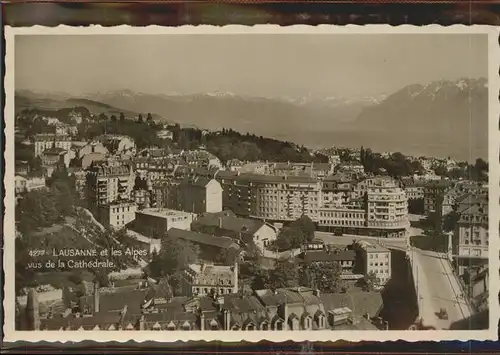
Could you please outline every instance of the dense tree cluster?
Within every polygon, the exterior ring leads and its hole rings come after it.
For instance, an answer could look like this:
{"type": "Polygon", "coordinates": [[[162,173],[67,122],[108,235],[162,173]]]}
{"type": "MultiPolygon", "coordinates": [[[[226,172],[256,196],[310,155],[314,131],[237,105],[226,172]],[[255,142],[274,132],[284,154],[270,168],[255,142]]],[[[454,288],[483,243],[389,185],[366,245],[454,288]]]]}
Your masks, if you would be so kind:
{"type": "Polygon", "coordinates": [[[189,265],[198,261],[199,249],[196,245],[178,238],[172,238],[168,237],[162,239],[160,252],[153,251],[150,262],[146,270],[147,275],[153,278],[167,280],[170,285],[173,289],[174,294],[180,294],[180,278],[183,272],[189,265]]]}
{"type": "Polygon", "coordinates": [[[278,251],[287,250],[296,248],[300,247],[302,243],[313,240],[316,227],[313,221],[308,217],[308,216],[304,215],[298,219],[287,226],[283,227],[279,233],[275,242],[274,241],[274,246],[278,251]]]}
{"type": "Polygon", "coordinates": [[[320,264],[316,263],[311,263],[313,264],[303,266],[300,271],[300,285],[318,289],[323,292],[331,293],[346,292],[348,289],[348,285],[346,281],[341,279],[341,269],[339,264],[334,262],[325,262],[320,264]]]}
{"type": "Polygon", "coordinates": [[[471,164],[464,162],[459,163],[457,167],[449,170],[445,167],[441,165],[437,166],[434,170],[435,174],[441,176],[456,180],[457,179],[463,179],[484,182],[488,182],[488,176],[489,166],[487,162],[480,158],[477,158],[474,164],[471,164]]]}
{"type": "Polygon", "coordinates": [[[374,153],[369,149],[361,148],[360,155],[360,159],[366,173],[377,175],[384,171],[391,177],[398,178],[405,176],[410,176],[416,174],[422,174],[424,170],[421,164],[417,161],[412,161],[399,152],[394,153],[387,157],[382,157],[382,154],[374,153]]]}
{"type": "Polygon", "coordinates": [[[141,149],[154,146],[161,147],[166,147],[171,145],[170,141],[160,139],[157,134],[162,126],[154,124],[154,122],[146,122],[142,119],[137,121],[131,120],[126,120],[124,115],[120,115],[120,120],[116,120],[116,116],[111,119],[105,114],[101,114],[99,118],[96,122],[85,121],[77,126],[79,138],[89,140],[104,134],[114,134],[125,135],[133,138],[138,148],[141,149]]]}
{"type": "Polygon", "coordinates": [[[29,234],[37,231],[42,228],[49,227],[56,223],[63,221],[65,217],[72,215],[74,211],[74,207],[78,205],[80,201],[76,191],[74,178],[70,176],[64,167],[60,167],[54,171],[52,177],[47,180],[47,189],[39,190],[35,190],[22,194],[16,209],[16,222],[18,230],[23,234],[29,234]]]}

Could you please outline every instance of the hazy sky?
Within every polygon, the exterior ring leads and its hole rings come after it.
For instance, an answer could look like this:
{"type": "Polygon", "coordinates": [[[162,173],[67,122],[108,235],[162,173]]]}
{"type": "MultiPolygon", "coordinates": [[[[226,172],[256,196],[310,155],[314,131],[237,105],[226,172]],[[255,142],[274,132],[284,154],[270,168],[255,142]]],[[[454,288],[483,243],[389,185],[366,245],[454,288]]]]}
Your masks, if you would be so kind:
{"type": "Polygon", "coordinates": [[[198,93],[210,91],[227,91],[242,95],[261,96],[317,97],[340,96],[344,97],[392,93],[409,84],[420,83],[424,84],[436,80],[451,80],[463,77],[487,77],[487,35],[436,34],[402,35],[373,35],[363,34],[349,35],[267,34],[263,35],[90,35],[16,36],[15,67],[16,89],[65,92],[75,95],[92,92],[127,89],[147,93],[198,93]]]}

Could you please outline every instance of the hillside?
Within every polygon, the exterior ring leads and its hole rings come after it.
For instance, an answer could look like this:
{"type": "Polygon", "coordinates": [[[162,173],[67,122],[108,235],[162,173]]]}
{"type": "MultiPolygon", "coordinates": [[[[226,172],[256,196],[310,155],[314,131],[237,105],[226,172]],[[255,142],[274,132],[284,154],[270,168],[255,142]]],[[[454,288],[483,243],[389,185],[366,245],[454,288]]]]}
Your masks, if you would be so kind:
{"type": "MultiPolygon", "coordinates": [[[[40,94],[24,90],[15,93],[15,112],[18,113],[27,109],[35,109],[41,111],[47,112],[76,107],[85,107],[92,113],[97,115],[103,113],[109,116],[114,115],[118,116],[122,112],[125,114],[126,118],[135,119],[138,115],[137,111],[118,108],[108,104],[94,100],[83,98],[65,97],[64,94],[40,94]]],[[[162,119],[159,115],[153,113],[153,119],[162,119]]],[[[149,110],[142,113],[145,116],[149,110]]]]}

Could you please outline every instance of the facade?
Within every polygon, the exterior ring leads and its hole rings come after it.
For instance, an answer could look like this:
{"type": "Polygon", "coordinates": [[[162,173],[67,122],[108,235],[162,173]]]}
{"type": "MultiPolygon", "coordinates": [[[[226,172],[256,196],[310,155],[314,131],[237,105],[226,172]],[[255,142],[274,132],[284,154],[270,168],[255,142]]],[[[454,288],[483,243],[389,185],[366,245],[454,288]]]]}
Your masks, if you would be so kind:
{"type": "Polygon", "coordinates": [[[98,206],[97,213],[97,218],[99,222],[105,226],[109,226],[116,229],[119,229],[124,227],[135,219],[136,212],[137,206],[135,202],[127,201],[118,201],[98,206]]]}
{"type": "Polygon", "coordinates": [[[34,151],[35,157],[39,156],[47,149],[53,148],[57,148],[69,151],[71,148],[72,143],[70,137],[66,135],[48,134],[38,134],[33,137],[34,145],[34,151]]]}
{"type": "Polygon", "coordinates": [[[365,278],[366,277],[371,274],[375,274],[377,278],[377,282],[379,286],[383,286],[390,280],[392,273],[391,254],[390,250],[379,245],[369,243],[362,241],[356,242],[355,248],[360,254],[363,261],[364,271],[365,278]]]}
{"type": "Polygon", "coordinates": [[[152,208],[146,208],[135,213],[135,217],[134,228],[136,232],[140,233],[149,238],[160,238],[164,236],[169,229],[174,228],[186,230],[190,230],[191,224],[194,218],[194,214],[186,212],[168,209],[152,208]]]}
{"type": "Polygon", "coordinates": [[[181,279],[181,283],[184,296],[201,295],[209,295],[214,293],[218,295],[223,295],[238,292],[238,264],[237,262],[232,266],[216,265],[208,263],[192,264],[186,269],[181,279]]]}
{"type": "Polygon", "coordinates": [[[185,179],[179,184],[178,203],[180,209],[186,211],[199,214],[202,213],[214,213],[222,211],[222,203],[223,193],[221,185],[217,180],[200,177],[193,178],[189,178],[185,179]]]}
{"type": "Polygon", "coordinates": [[[472,195],[468,195],[468,197],[462,199],[458,207],[457,211],[459,215],[459,219],[457,224],[455,248],[459,259],[488,259],[489,234],[488,213],[488,202],[486,198],[472,195]]]}
{"type": "Polygon", "coordinates": [[[436,213],[440,216],[438,217],[441,218],[441,213],[445,194],[452,186],[451,182],[447,180],[440,180],[436,181],[432,181],[427,184],[424,191],[424,208],[427,215],[430,216],[436,213]]]}
{"type": "Polygon", "coordinates": [[[367,228],[383,230],[390,237],[404,237],[409,226],[408,213],[408,204],[405,192],[390,179],[373,179],[367,190],[366,194],[367,228]]]}
{"type": "Polygon", "coordinates": [[[132,192],[132,198],[136,203],[138,207],[139,210],[146,208],[150,208],[151,206],[151,193],[149,190],[143,189],[134,189],[132,192]]]}
{"type": "Polygon", "coordinates": [[[135,184],[135,175],[131,167],[126,165],[110,165],[106,163],[99,163],[92,166],[87,170],[87,194],[89,202],[92,206],[106,205],[119,200],[124,200],[129,201],[131,197],[131,193],[135,184]]]}
{"type": "Polygon", "coordinates": [[[305,215],[316,221],[321,200],[321,185],[317,179],[306,176],[274,176],[254,174],[241,174],[230,172],[221,171],[216,175],[223,188],[223,207],[243,216],[274,221],[293,221],[305,215]]]}
{"type": "Polygon", "coordinates": [[[48,148],[50,149],[45,149],[41,155],[42,164],[45,166],[52,166],[60,164],[66,166],[64,167],[69,167],[70,160],[70,156],[69,151],[65,150],[61,148],[48,148]]]}
{"type": "Polygon", "coordinates": [[[350,234],[373,235],[384,237],[405,237],[406,229],[409,225],[408,216],[408,203],[405,193],[392,179],[385,177],[378,177],[359,182],[355,187],[351,184],[346,186],[343,191],[339,191],[339,185],[334,182],[324,181],[324,186],[328,187],[327,194],[338,193],[341,199],[333,204],[331,198],[319,209],[318,224],[318,229],[341,234],[346,233],[350,234]],[[348,189],[352,186],[353,190],[348,189]]]}
{"type": "Polygon", "coordinates": [[[46,187],[46,181],[44,177],[24,177],[20,175],[16,175],[15,178],[15,190],[16,194],[18,193],[29,192],[34,190],[38,190],[43,189],[46,187]]]}

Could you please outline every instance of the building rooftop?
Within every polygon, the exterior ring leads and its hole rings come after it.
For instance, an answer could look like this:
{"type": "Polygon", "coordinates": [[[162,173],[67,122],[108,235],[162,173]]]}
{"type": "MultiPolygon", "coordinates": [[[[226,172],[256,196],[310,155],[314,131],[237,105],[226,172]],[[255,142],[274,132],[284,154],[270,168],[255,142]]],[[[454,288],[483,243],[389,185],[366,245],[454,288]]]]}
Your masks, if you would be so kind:
{"type": "Polygon", "coordinates": [[[355,261],[356,257],[356,253],[354,250],[350,250],[332,251],[330,252],[322,250],[315,251],[308,251],[300,255],[299,258],[303,260],[304,263],[322,262],[345,261],[355,261]]]}
{"type": "Polygon", "coordinates": [[[198,244],[216,247],[223,249],[228,249],[230,248],[239,249],[239,246],[235,243],[233,239],[228,237],[218,237],[206,234],[196,232],[192,231],[188,231],[176,228],[172,228],[168,230],[167,235],[169,237],[178,238],[198,244]]]}
{"type": "Polygon", "coordinates": [[[188,212],[170,209],[162,208],[147,208],[140,211],[137,211],[136,214],[141,215],[147,215],[162,218],[167,218],[165,219],[176,217],[185,217],[193,215],[193,214],[188,212]]]}
{"type": "Polygon", "coordinates": [[[371,243],[366,241],[360,240],[362,241],[357,241],[357,244],[362,248],[368,252],[390,252],[390,250],[380,245],[375,243],[371,243]]]}
{"type": "Polygon", "coordinates": [[[314,290],[306,287],[298,287],[296,288],[280,288],[273,292],[272,290],[268,289],[256,290],[255,293],[256,295],[261,301],[265,306],[278,306],[285,303],[292,304],[296,303],[307,305],[320,304],[321,302],[320,298],[314,294],[314,290]]]}
{"type": "Polygon", "coordinates": [[[265,223],[264,221],[244,218],[238,217],[231,211],[223,211],[216,213],[206,213],[199,216],[196,221],[192,222],[194,226],[210,226],[217,227],[221,229],[230,231],[238,233],[243,233],[252,235],[258,231],[265,223]]]}
{"type": "Polygon", "coordinates": [[[383,299],[381,293],[375,292],[359,292],[337,293],[324,293],[320,294],[320,298],[323,303],[326,312],[332,311],[341,308],[346,307],[351,310],[354,318],[360,318],[369,315],[370,318],[376,316],[380,311],[383,305],[383,299]]]}

